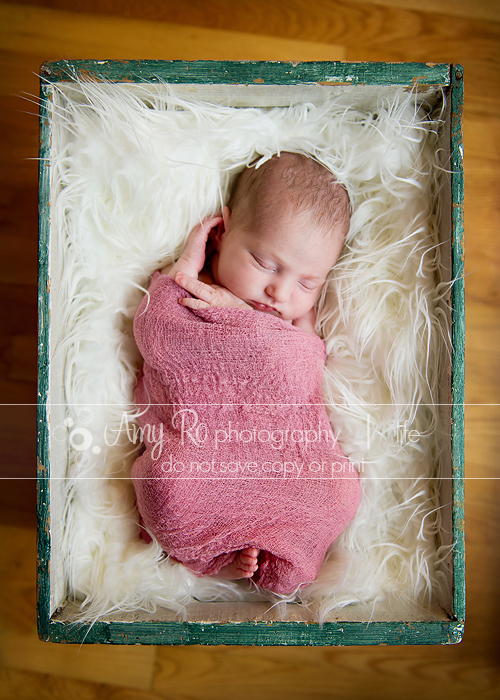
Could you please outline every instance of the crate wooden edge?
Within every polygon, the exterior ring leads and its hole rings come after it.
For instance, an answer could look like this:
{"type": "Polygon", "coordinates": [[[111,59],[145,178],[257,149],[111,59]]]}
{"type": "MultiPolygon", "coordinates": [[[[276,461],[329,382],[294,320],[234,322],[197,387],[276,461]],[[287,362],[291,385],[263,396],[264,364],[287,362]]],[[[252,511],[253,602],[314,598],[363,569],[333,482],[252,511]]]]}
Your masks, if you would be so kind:
{"type": "Polygon", "coordinates": [[[463,161],[462,144],[463,66],[446,64],[317,62],[296,64],[276,62],[88,61],[45,62],[41,67],[40,134],[39,251],[39,315],[37,445],[37,544],[38,548],[37,605],[39,638],[47,641],[73,643],[154,644],[362,645],[369,644],[448,644],[460,642],[463,634],[465,614],[465,572],[463,432],[464,426],[464,348],[465,340],[463,262],[463,161]],[[241,71],[244,67],[260,76],[252,82],[289,85],[312,82],[325,85],[405,85],[418,88],[418,83],[452,88],[452,259],[454,284],[452,295],[454,318],[453,324],[452,419],[453,525],[454,615],[451,621],[391,622],[341,622],[337,623],[255,622],[218,624],[148,622],[142,623],[97,622],[93,625],[62,623],[50,619],[50,504],[49,481],[50,471],[47,420],[48,378],[49,286],[48,256],[50,235],[50,174],[48,159],[50,148],[50,131],[47,101],[51,99],[51,84],[80,77],[128,82],[160,80],[174,82],[247,83],[241,71]],[[214,642],[205,635],[209,629],[218,631],[214,642]],[[115,67],[121,78],[112,79],[115,67]],[[170,71],[177,72],[176,79],[171,78],[170,71]],[[124,76],[124,66],[131,70],[124,76]],[[351,76],[357,70],[356,81],[351,76]],[[357,633],[363,628],[363,638],[357,633]],[[304,635],[304,624],[309,631],[304,635]]]}
{"type": "Polygon", "coordinates": [[[458,643],[462,640],[464,625],[462,621],[448,621],[382,622],[326,622],[322,626],[317,623],[275,621],[271,622],[255,621],[236,623],[164,622],[98,622],[93,625],[52,621],[40,631],[40,640],[57,643],[78,644],[114,644],[173,645],[177,646],[192,645],[216,646],[221,645],[254,646],[362,646],[385,645],[390,646],[413,645],[449,645],[458,643]]]}
{"type": "Polygon", "coordinates": [[[307,62],[255,61],[186,61],[72,60],[43,63],[40,70],[41,77],[47,82],[71,81],[78,78],[119,82],[151,82],[221,84],[277,84],[296,85],[300,84],[341,85],[401,85],[412,87],[437,85],[446,86],[450,85],[450,64],[398,62],[394,63],[373,62],[307,62]]]}
{"type": "Polygon", "coordinates": [[[38,376],[37,399],[37,614],[39,634],[50,622],[50,556],[51,550],[50,527],[50,492],[49,483],[50,471],[47,405],[49,382],[49,326],[50,322],[49,295],[50,190],[50,169],[49,165],[50,145],[50,117],[47,101],[51,99],[51,92],[47,85],[42,82],[40,90],[40,105],[39,109],[40,129],[39,168],[39,235],[38,252],[39,256],[38,279],[38,376]]]}
{"type": "Polygon", "coordinates": [[[451,119],[451,145],[452,237],[452,280],[454,280],[452,294],[453,321],[452,330],[453,361],[452,366],[452,429],[451,434],[452,446],[453,506],[453,546],[454,591],[453,595],[454,615],[461,621],[465,621],[465,557],[464,462],[465,348],[465,293],[464,270],[464,186],[463,163],[463,125],[464,81],[463,66],[457,64],[452,66],[451,119]]]}

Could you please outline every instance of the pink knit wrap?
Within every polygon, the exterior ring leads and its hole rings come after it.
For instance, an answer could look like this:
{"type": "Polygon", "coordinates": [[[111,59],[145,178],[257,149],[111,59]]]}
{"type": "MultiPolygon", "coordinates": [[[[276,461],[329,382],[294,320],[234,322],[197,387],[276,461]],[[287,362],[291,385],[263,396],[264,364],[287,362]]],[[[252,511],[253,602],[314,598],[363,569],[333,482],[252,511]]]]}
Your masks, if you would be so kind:
{"type": "Polygon", "coordinates": [[[141,418],[145,450],[135,462],[132,473],[139,511],[146,527],[168,554],[198,574],[213,574],[233,560],[239,550],[252,546],[260,549],[259,568],[252,580],[263,588],[287,595],[315,579],[327,549],[355,515],[360,499],[359,475],[337,444],[324,407],[321,386],[325,355],[323,341],[274,316],[257,311],[233,308],[216,308],[194,311],[178,304],[178,298],[190,296],[168,276],[155,273],[149,290],[137,312],[134,323],[134,335],[145,362],[136,389],[136,404],[144,412],[141,418]]]}

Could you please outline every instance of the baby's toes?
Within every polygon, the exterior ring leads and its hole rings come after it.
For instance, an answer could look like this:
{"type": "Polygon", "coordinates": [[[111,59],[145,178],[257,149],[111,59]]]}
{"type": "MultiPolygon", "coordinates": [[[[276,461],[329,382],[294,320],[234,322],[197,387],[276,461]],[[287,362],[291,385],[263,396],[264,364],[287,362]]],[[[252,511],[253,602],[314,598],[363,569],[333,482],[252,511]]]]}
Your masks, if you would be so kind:
{"type": "Polygon", "coordinates": [[[238,563],[238,567],[241,571],[246,572],[252,573],[256,570],[256,566],[253,565],[248,563],[242,562],[241,559],[238,563]]]}
{"type": "Polygon", "coordinates": [[[258,567],[257,559],[250,557],[240,557],[238,561],[238,566],[244,571],[250,572],[252,573],[256,571],[258,567]]]}
{"type": "Polygon", "coordinates": [[[238,558],[241,564],[250,565],[254,564],[257,560],[253,557],[240,554],[238,558]]]}

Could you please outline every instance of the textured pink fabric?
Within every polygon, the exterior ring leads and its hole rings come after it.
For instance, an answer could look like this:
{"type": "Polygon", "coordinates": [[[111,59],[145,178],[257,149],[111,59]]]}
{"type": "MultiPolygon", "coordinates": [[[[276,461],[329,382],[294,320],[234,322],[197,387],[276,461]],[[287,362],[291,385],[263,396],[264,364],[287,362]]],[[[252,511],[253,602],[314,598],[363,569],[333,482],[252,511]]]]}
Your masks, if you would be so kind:
{"type": "Polygon", "coordinates": [[[276,317],[253,310],[218,308],[193,312],[176,301],[188,294],[169,277],[154,273],[150,289],[137,312],[134,323],[136,341],[145,361],[136,389],[136,404],[144,411],[141,420],[146,451],[134,463],[132,474],[142,521],[168,554],[199,574],[213,574],[232,561],[238,551],[251,545],[262,550],[254,581],[263,588],[287,595],[315,578],[328,548],[356,513],[360,498],[359,476],[334,439],[323,402],[321,385],[325,356],[323,341],[298,329],[276,317]]]}

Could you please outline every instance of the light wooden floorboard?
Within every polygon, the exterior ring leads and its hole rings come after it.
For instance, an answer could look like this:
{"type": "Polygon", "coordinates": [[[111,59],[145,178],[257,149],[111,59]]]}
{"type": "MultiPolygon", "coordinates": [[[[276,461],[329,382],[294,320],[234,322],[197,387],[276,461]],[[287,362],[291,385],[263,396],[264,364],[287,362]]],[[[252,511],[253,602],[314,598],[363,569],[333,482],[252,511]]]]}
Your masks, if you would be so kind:
{"type": "Polygon", "coordinates": [[[402,9],[423,11],[427,13],[437,13],[445,15],[475,19],[488,20],[500,22],[500,5],[497,0],[363,0],[366,2],[384,7],[389,6],[402,9]]]}
{"type": "Polygon", "coordinates": [[[79,56],[87,58],[101,58],[104,54],[109,59],[149,59],[216,60],[222,58],[233,60],[344,60],[345,48],[331,44],[252,34],[221,29],[215,29],[142,20],[80,14],[76,22],[74,12],[0,3],[0,45],[5,52],[21,53],[26,57],[36,56],[46,60],[79,56]]]}

